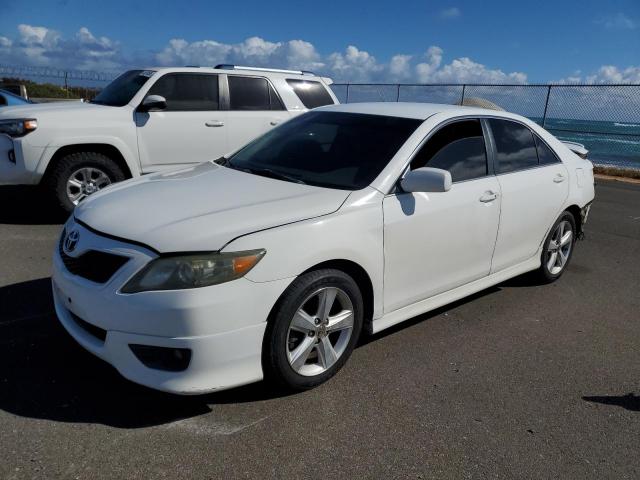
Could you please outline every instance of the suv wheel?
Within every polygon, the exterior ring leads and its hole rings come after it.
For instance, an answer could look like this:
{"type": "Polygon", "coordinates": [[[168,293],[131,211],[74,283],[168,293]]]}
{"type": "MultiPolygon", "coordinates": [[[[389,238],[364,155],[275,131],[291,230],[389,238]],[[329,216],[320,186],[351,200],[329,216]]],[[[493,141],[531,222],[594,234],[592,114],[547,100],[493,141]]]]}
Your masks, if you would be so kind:
{"type": "Polygon", "coordinates": [[[113,183],[124,180],[125,176],[120,167],[108,157],[100,153],[94,152],[79,152],[67,155],[60,160],[53,168],[48,177],[46,183],[48,188],[63,209],[69,212],[77,205],[88,196],[113,183]]]}
{"type": "Polygon", "coordinates": [[[363,302],[361,293],[356,283],[350,276],[339,270],[326,269],[307,273],[296,279],[283,295],[270,322],[265,335],[264,356],[263,363],[267,377],[292,390],[306,390],[326,381],[334,375],[344,364],[352,352],[360,334],[363,322],[363,302]]]}

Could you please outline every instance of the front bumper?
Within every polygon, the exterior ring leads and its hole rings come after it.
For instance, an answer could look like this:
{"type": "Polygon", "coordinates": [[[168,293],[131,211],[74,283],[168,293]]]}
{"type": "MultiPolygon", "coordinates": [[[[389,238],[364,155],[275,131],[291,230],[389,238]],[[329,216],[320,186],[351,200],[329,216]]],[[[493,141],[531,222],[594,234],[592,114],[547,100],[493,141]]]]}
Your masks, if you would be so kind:
{"type": "Polygon", "coordinates": [[[291,280],[257,283],[243,278],[223,284],[196,289],[140,293],[128,295],[117,292],[131,275],[155,255],[140,247],[105,238],[75,224],[73,228],[80,230],[80,240],[76,249],[80,253],[88,249],[97,249],[127,255],[132,259],[104,284],[98,284],[72,274],[65,267],[57,250],[54,256],[52,287],[56,313],[62,325],[81,346],[112,365],[127,379],[155,389],[178,394],[198,394],[235,387],[263,379],[261,362],[262,346],[267,317],[272,307],[291,280]],[[168,371],[149,367],[134,354],[129,345],[140,345],[190,350],[191,357],[187,368],[181,371],[168,371]]]}
{"type": "Polygon", "coordinates": [[[28,153],[24,151],[22,142],[18,139],[14,139],[4,134],[0,134],[0,185],[22,185],[37,184],[42,176],[35,171],[41,157],[45,151],[45,147],[33,147],[29,146],[28,153]]]}

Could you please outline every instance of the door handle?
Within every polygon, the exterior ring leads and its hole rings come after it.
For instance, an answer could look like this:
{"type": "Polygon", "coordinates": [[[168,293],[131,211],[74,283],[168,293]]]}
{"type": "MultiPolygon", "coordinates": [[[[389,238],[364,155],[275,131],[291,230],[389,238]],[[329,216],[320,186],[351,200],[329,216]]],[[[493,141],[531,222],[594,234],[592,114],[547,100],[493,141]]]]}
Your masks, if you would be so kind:
{"type": "Polygon", "coordinates": [[[564,181],[565,179],[565,177],[561,174],[557,174],[553,181],[556,183],[560,183],[564,181]]]}
{"type": "Polygon", "coordinates": [[[273,126],[279,125],[277,124],[280,122],[273,120],[271,122],[270,120],[270,125],[273,126]]]}
{"type": "Polygon", "coordinates": [[[483,203],[488,203],[493,201],[498,198],[498,194],[496,193],[491,191],[487,191],[484,195],[480,197],[479,201],[483,203]]]}
{"type": "Polygon", "coordinates": [[[224,121],[212,120],[210,121],[205,122],[205,125],[208,127],[220,127],[224,126],[224,121]]]}

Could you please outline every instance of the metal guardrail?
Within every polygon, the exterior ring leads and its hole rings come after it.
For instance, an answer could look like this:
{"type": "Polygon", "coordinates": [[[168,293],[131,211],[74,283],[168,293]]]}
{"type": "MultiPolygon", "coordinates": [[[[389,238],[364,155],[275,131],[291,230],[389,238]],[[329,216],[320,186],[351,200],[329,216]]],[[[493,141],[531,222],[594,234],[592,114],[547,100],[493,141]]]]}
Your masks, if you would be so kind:
{"type": "Polygon", "coordinates": [[[341,103],[377,101],[392,102],[420,102],[458,104],[472,97],[488,100],[511,112],[523,115],[535,121],[561,139],[583,143],[590,151],[589,157],[595,164],[640,170],[640,85],[621,84],[589,85],[503,84],[377,84],[352,83],[331,85],[341,103]]]}

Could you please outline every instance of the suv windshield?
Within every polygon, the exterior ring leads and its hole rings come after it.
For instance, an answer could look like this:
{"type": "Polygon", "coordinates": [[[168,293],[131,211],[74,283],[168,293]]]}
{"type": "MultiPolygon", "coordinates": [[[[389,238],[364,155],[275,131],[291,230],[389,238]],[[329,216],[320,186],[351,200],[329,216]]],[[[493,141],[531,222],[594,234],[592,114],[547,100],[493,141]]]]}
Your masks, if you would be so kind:
{"type": "Polygon", "coordinates": [[[120,107],[125,105],[130,102],[133,97],[140,89],[153,75],[156,71],[148,70],[132,70],[124,73],[115,79],[96,96],[91,102],[94,103],[104,105],[120,107]]]}
{"type": "Polygon", "coordinates": [[[367,186],[374,180],[408,138],[420,124],[421,120],[376,115],[336,112],[309,112],[287,122],[252,142],[222,163],[232,168],[273,178],[324,187],[351,190],[358,190],[367,186]]]}

